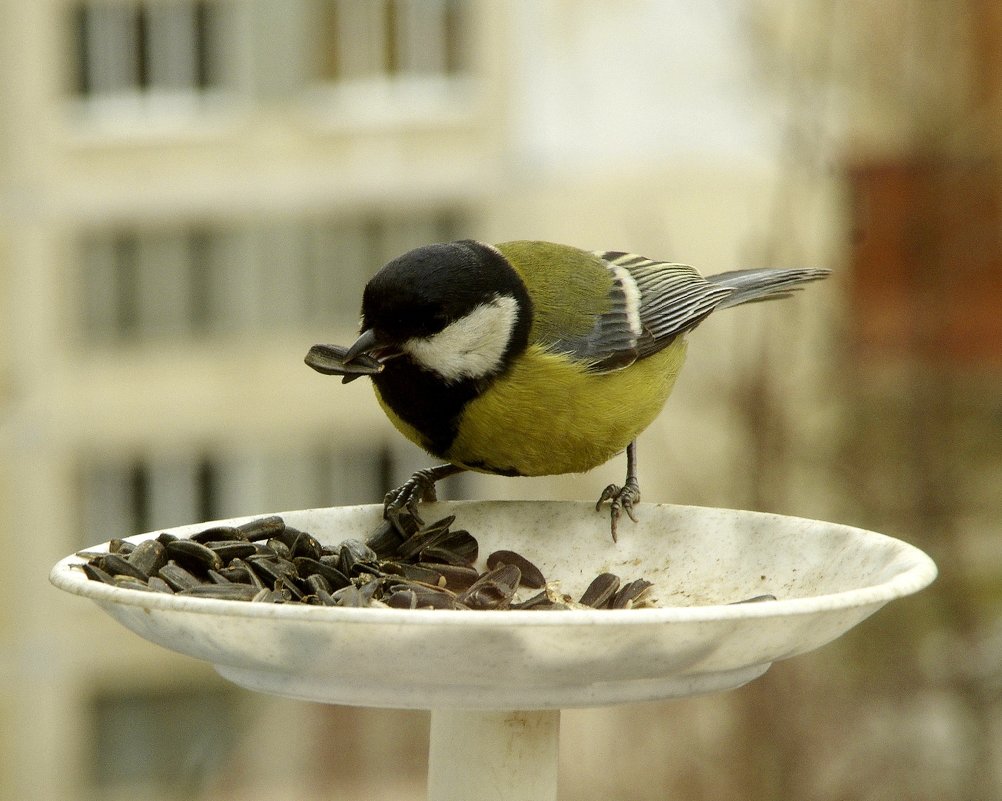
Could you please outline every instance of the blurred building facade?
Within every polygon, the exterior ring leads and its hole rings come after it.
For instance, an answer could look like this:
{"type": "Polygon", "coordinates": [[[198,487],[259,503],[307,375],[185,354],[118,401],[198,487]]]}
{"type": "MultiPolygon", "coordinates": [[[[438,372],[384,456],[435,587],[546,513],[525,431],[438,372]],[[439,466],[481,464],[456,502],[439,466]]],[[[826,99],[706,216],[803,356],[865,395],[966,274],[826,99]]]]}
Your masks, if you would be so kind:
{"type": "MultiPolygon", "coordinates": [[[[233,791],[256,786],[264,796],[302,779],[310,730],[320,724],[311,706],[245,703],[204,666],[124,640],[84,605],[64,604],[47,593],[14,591],[11,582],[24,569],[39,578],[57,555],[112,536],[249,511],[375,501],[417,458],[390,435],[367,393],[331,393],[334,384],[306,382],[302,358],[311,342],[351,339],[365,278],[390,257],[419,244],[465,236],[495,178],[500,131],[499,79],[486,34],[505,20],[488,4],[441,2],[266,2],[201,0],[56,2],[0,4],[3,114],[0,165],[0,264],[5,302],[2,365],[5,462],[2,485],[4,543],[29,530],[22,564],[3,581],[4,740],[0,795],[12,798],[170,798],[220,792],[212,763],[237,771],[233,791]],[[254,753],[235,733],[247,721],[266,738],[277,720],[288,757],[277,773],[261,779],[254,763],[230,763],[234,753],[254,753]]],[[[394,718],[394,749],[410,754],[425,735],[421,716],[394,718]]],[[[353,725],[379,740],[379,716],[344,723],[347,742],[353,725]]],[[[364,761],[340,760],[348,783],[368,771],[364,761]]],[[[405,771],[421,770],[420,748],[405,771]]]]}
{"type": "MultiPolygon", "coordinates": [[[[859,3],[851,14],[836,2],[736,4],[449,0],[0,0],[0,444],[0,540],[8,557],[0,561],[0,745],[0,797],[63,800],[86,798],[394,798],[422,793],[427,719],[420,713],[322,708],[231,689],[207,667],[139,641],[79,599],[64,598],[44,581],[53,562],[78,548],[121,535],[204,519],[321,505],[373,502],[425,460],[389,427],[362,381],[344,387],[301,364],[310,344],[352,339],[363,282],[387,259],[423,242],[456,238],[541,238],[679,259],[709,272],[771,264],[834,265],[843,274],[792,302],[725,313],[694,333],[686,372],[665,414],[639,442],[646,499],[765,509],[881,527],[910,539],[922,506],[900,492],[923,464],[900,456],[860,463],[872,441],[892,454],[906,419],[890,399],[918,396],[885,378],[912,374],[881,355],[910,313],[880,294],[881,272],[910,256],[876,249],[870,218],[887,221],[894,209],[870,206],[914,152],[913,110],[932,102],[944,119],[958,113],[956,69],[979,51],[1000,75],[993,46],[967,47],[968,16],[914,2],[859,3]],[[913,96],[882,85],[880,53],[900,55],[913,96]],[[885,20],[893,12],[901,41],[873,41],[885,20]],[[942,57],[924,72],[904,63],[931,48],[942,57]],[[848,234],[864,226],[870,236],[854,251],[848,234]],[[840,289],[859,301],[843,311],[840,289]],[[855,68],[872,56],[872,73],[855,68]]],[[[728,698],[565,715],[565,794],[576,799],[616,796],[633,774],[647,779],[631,798],[842,798],[858,756],[837,720],[774,699],[813,691],[839,698],[866,725],[861,707],[893,701],[894,679],[873,700],[821,658],[776,668],[761,682],[728,698]],[[813,772],[800,744],[814,735],[835,756],[813,772]]],[[[592,497],[624,469],[613,463],[588,475],[539,480],[466,477],[450,491],[472,497],[592,497]]],[[[954,730],[970,722],[915,674],[918,702],[895,720],[954,730]]],[[[988,452],[972,501],[981,536],[974,554],[991,553],[993,456],[988,452]]],[[[992,401],[983,399],[965,436],[984,438],[992,401]]],[[[871,753],[897,757],[879,725],[867,729],[871,753]]],[[[998,320],[987,302],[975,339],[987,343],[998,320]]],[[[928,621],[897,636],[946,636],[928,621]]],[[[859,642],[827,659],[855,660],[859,642]]],[[[916,751],[935,741],[915,735],[916,751]]],[[[988,214],[980,230],[998,233],[988,214]]]]}

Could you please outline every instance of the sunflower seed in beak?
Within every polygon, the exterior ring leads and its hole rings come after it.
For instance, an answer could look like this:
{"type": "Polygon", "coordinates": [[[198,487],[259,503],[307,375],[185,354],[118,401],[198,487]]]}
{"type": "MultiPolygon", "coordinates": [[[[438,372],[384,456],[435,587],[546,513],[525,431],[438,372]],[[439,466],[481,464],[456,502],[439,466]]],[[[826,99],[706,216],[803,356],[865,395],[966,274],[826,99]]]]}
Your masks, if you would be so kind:
{"type": "Polygon", "coordinates": [[[377,374],[383,370],[383,365],[374,357],[362,353],[349,360],[347,358],[349,348],[343,346],[328,344],[318,344],[311,347],[305,358],[305,363],[318,372],[328,375],[342,375],[345,383],[365,375],[377,374]]]}

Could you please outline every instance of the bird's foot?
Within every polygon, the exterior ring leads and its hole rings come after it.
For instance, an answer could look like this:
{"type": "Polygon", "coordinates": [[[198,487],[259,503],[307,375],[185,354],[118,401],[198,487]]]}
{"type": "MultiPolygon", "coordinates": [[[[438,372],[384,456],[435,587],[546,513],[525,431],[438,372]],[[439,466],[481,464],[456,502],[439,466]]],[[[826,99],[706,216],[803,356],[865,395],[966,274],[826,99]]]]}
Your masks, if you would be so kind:
{"type": "Polygon", "coordinates": [[[398,531],[404,532],[407,527],[403,525],[400,518],[405,514],[410,516],[421,527],[424,523],[417,510],[418,504],[422,502],[433,502],[437,500],[437,495],[435,485],[437,481],[461,471],[462,469],[450,464],[446,464],[417,471],[401,486],[388,492],[384,497],[384,518],[389,520],[398,531]]]}
{"type": "Polygon", "coordinates": [[[596,511],[600,510],[603,503],[610,501],[611,532],[613,541],[617,541],[617,524],[623,510],[625,510],[630,519],[636,523],[637,519],[634,513],[634,505],[640,501],[641,497],[639,482],[634,477],[628,477],[624,485],[610,484],[603,491],[596,505],[596,511]]]}

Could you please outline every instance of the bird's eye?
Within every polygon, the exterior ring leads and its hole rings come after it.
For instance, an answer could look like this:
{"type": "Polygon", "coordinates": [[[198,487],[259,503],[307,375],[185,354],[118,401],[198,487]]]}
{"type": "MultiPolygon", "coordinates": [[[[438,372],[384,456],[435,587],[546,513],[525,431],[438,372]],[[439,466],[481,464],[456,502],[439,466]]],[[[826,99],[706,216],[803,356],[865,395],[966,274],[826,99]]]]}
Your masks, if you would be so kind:
{"type": "Polygon", "coordinates": [[[429,337],[446,327],[448,320],[440,310],[424,309],[415,309],[406,319],[400,320],[401,327],[411,335],[419,337],[429,337]]]}

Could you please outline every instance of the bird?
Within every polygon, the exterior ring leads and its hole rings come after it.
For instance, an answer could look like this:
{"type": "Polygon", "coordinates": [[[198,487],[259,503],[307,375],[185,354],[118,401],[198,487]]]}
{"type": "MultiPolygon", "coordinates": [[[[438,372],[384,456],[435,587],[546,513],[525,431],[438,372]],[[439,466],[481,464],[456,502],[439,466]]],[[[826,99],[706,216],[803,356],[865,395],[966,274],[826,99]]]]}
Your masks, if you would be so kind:
{"type": "Polygon", "coordinates": [[[465,470],[508,476],[540,476],[586,472],[625,452],[627,466],[624,484],[609,484],[600,494],[595,510],[609,503],[613,541],[623,511],[635,522],[640,495],[636,439],[656,418],[669,397],[685,359],[688,334],[715,311],[746,303],[786,297],[804,284],[824,278],[831,271],[817,268],[742,269],[704,277],[690,265],[653,259],[630,252],[589,250],[550,242],[522,240],[491,244],[470,239],[420,246],[389,261],[367,282],[362,295],[360,334],[349,347],[316,345],[305,361],[319,372],[342,375],[344,383],[369,375],[380,407],[401,434],[444,463],[420,471],[384,497],[384,514],[391,520],[406,510],[419,521],[418,503],[436,499],[435,482],[465,470]]]}

